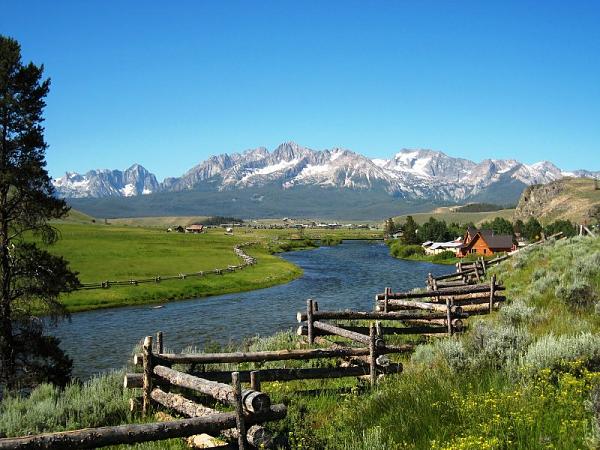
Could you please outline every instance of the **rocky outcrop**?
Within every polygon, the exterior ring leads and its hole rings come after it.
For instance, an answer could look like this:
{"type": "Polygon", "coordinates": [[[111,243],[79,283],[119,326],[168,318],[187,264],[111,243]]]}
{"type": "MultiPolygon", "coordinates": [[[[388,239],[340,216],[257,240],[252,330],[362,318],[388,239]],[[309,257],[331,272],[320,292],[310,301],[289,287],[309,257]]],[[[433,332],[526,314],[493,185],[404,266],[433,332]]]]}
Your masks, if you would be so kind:
{"type": "Polygon", "coordinates": [[[596,190],[595,180],[583,178],[565,178],[543,185],[534,185],[526,188],[521,197],[515,212],[515,219],[527,220],[532,216],[543,222],[547,222],[559,219],[566,219],[578,223],[589,223],[595,210],[600,206],[600,190],[596,190]]]}

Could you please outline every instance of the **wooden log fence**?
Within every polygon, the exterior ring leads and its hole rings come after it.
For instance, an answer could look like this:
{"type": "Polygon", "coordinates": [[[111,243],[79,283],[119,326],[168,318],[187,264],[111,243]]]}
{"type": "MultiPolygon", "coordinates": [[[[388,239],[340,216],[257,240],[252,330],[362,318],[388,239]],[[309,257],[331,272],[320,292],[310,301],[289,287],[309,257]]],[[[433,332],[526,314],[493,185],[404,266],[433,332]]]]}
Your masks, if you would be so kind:
{"type": "MultiPolygon", "coordinates": [[[[203,433],[218,435],[223,430],[227,430],[236,427],[237,417],[236,412],[223,412],[205,416],[164,422],[125,425],[91,428],[54,433],[41,434],[21,437],[0,439],[0,449],[23,450],[52,450],[89,449],[114,445],[139,443],[185,437],[203,433]]],[[[258,413],[250,414],[243,416],[247,425],[261,424],[268,421],[274,421],[284,419],[288,411],[284,404],[271,406],[268,410],[258,413]]]]}
{"type": "Polygon", "coordinates": [[[234,272],[256,264],[256,259],[245,253],[243,249],[249,246],[256,245],[258,242],[247,242],[233,247],[235,254],[242,260],[241,264],[235,265],[229,265],[224,268],[217,268],[213,270],[192,272],[190,273],[180,273],[176,275],[148,277],[149,278],[122,280],[107,280],[99,282],[87,283],[82,283],[79,290],[106,289],[113,287],[128,286],[137,286],[141,284],[155,283],[159,283],[163,281],[178,280],[184,280],[190,277],[204,277],[212,274],[217,275],[221,275],[227,272],[234,272]]]}
{"type": "MultiPolygon", "coordinates": [[[[375,298],[377,301],[382,300],[387,295],[388,300],[403,299],[428,298],[440,297],[459,296],[465,294],[481,293],[490,291],[490,284],[478,284],[473,285],[445,288],[431,291],[413,292],[392,292],[385,294],[377,294],[375,298]]],[[[499,284],[496,284],[494,289],[497,291],[505,290],[505,287],[499,284]]]]}

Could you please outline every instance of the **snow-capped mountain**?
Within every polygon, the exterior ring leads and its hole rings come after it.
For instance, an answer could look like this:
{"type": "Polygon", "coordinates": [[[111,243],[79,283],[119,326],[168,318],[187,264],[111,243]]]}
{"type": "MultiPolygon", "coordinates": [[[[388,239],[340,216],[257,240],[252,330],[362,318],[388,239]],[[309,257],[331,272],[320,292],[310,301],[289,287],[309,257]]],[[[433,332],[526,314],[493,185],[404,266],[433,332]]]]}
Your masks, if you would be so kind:
{"type": "Polygon", "coordinates": [[[58,194],[63,197],[76,198],[93,197],[98,198],[102,197],[115,196],[127,197],[154,193],[160,191],[160,186],[155,176],[140,165],[135,164],[124,171],[114,170],[91,170],[83,175],[68,172],[62,177],[52,181],[58,194]]]}
{"type": "Polygon", "coordinates": [[[502,199],[502,189],[512,192],[520,191],[527,185],[548,183],[566,176],[596,176],[600,174],[586,171],[564,172],[548,161],[527,165],[514,160],[485,160],[479,163],[465,159],[451,157],[439,151],[425,150],[402,150],[389,159],[371,159],[349,150],[338,148],[316,151],[288,141],[271,152],[262,147],[237,153],[213,156],[194,167],[180,177],[165,179],[160,185],[154,176],[139,165],[135,165],[123,172],[116,170],[93,170],[83,175],[69,173],[54,181],[58,194],[63,197],[80,198],[86,197],[133,196],[158,192],[174,192],[194,190],[229,191],[273,186],[286,190],[304,186],[357,190],[380,190],[396,198],[451,202],[490,197],[496,190],[502,199]]]}

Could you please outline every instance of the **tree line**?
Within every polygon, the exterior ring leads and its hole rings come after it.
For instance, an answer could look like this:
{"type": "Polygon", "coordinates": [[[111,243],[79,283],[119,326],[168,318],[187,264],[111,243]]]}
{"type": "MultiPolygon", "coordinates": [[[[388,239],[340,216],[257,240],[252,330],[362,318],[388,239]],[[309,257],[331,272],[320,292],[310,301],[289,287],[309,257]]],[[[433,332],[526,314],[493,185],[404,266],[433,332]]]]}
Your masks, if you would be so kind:
{"type": "Polygon", "coordinates": [[[441,242],[453,240],[464,235],[469,227],[480,229],[492,230],[496,235],[507,234],[520,237],[532,242],[542,239],[544,235],[550,235],[561,232],[568,237],[576,235],[576,225],[568,220],[557,220],[544,226],[533,216],[525,222],[519,219],[513,222],[501,217],[496,217],[492,220],[483,222],[477,227],[473,222],[463,223],[452,222],[448,223],[443,220],[430,217],[428,221],[419,226],[411,215],[407,217],[404,223],[395,222],[392,218],[387,219],[384,226],[384,232],[388,237],[399,232],[403,233],[400,239],[406,245],[420,244],[427,241],[441,242]]]}

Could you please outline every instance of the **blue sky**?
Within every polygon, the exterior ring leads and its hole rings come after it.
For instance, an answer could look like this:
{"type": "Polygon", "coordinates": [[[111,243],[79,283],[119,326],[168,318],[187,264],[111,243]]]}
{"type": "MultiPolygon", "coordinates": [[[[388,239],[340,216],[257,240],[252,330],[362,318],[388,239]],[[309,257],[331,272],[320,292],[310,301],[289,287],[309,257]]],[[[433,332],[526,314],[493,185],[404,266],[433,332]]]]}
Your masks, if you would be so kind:
{"type": "Polygon", "coordinates": [[[0,0],[0,32],[20,40],[24,60],[44,63],[52,84],[46,111],[47,162],[51,176],[94,168],[125,168],[137,161],[162,178],[177,176],[210,155],[263,146],[272,149],[283,141],[294,141],[315,149],[345,147],[372,157],[389,157],[402,148],[431,148],[478,161],[487,158],[514,158],[530,163],[547,158],[565,169],[600,169],[600,2],[532,1],[272,1],[16,1],[0,0]]]}

